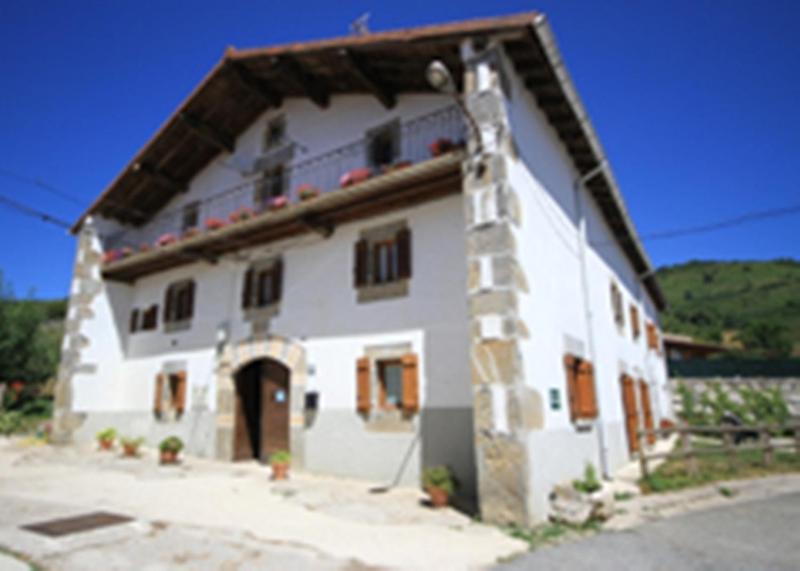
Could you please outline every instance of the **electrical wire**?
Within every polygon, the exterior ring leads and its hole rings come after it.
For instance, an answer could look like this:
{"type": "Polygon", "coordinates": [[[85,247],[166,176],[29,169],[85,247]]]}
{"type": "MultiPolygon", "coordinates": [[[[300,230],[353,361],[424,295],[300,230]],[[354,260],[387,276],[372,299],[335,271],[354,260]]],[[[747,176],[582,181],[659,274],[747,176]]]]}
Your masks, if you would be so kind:
{"type": "Polygon", "coordinates": [[[71,227],[70,223],[58,217],[38,209],[19,202],[4,195],[0,194],[0,204],[10,209],[15,210],[23,214],[39,219],[44,222],[48,223],[67,229],[71,227]]]}

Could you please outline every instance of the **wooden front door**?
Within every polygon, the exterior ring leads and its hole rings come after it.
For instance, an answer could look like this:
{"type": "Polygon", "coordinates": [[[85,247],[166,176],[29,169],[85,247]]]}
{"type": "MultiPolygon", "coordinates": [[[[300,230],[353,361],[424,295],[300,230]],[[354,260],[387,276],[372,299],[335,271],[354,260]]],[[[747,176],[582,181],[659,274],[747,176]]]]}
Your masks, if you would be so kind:
{"type": "MultiPolygon", "coordinates": [[[[639,382],[640,394],[640,398],[644,419],[645,428],[648,430],[654,430],[654,420],[652,410],[649,390],[649,386],[645,381],[640,379],[639,382]]],[[[651,445],[655,443],[656,437],[654,433],[647,433],[647,442],[651,445]]]]}
{"type": "Polygon", "coordinates": [[[623,375],[621,381],[623,403],[623,407],[625,418],[625,424],[629,447],[630,452],[635,452],[639,450],[639,441],[637,436],[638,424],[638,413],[634,380],[627,375],[623,375]]]}
{"type": "Polygon", "coordinates": [[[236,406],[233,459],[237,460],[258,459],[267,462],[270,454],[278,450],[289,450],[289,373],[286,368],[275,362],[264,360],[249,364],[237,373],[235,380],[236,392],[236,406]]]}

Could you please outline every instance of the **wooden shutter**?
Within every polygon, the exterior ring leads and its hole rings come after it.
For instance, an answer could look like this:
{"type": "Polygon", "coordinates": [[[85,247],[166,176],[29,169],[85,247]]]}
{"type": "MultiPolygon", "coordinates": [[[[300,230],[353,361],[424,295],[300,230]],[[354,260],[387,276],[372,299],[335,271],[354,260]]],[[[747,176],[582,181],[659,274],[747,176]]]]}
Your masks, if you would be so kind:
{"type": "Polygon", "coordinates": [[[279,258],[273,265],[271,277],[273,281],[272,286],[273,297],[271,301],[274,302],[280,302],[282,295],[283,269],[283,262],[279,258]]]}
{"type": "Polygon", "coordinates": [[[576,384],[576,367],[577,359],[573,356],[568,354],[564,356],[564,360],[567,382],[567,394],[569,403],[570,417],[573,422],[578,418],[578,390],[576,384]]]}
{"type": "Polygon", "coordinates": [[[368,413],[371,407],[371,390],[370,359],[366,357],[357,359],[357,410],[361,413],[368,413]]]}
{"type": "Polygon", "coordinates": [[[640,329],[640,325],[637,307],[631,303],[630,308],[630,317],[632,325],[632,332],[634,339],[638,339],[641,333],[640,329]]]}
{"type": "Polygon", "coordinates": [[[582,361],[578,364],[576,378],[576,385],[578,389],[578,414],[581,419],[593,419],[597,417],[598,413],[593,367],[591,363],[587,361],[582,361]]]}
{"type": "MultiPolygon", "coordinates": [[[[654,430],[654,420],[652,410],[649,390],[649,386],[644,380],[640,379],[639,381],[640,397],[644,419],[645,428],[648,430],[654,430]]],[[[647,433],[647,442],[651,445],[655,443],[656,437],[654,433],[647,433]]]]}
{"type": "Polygon", "coordinates": [[[173,405],[175,409],[179,414],[183,414],[186,405],[187,383],[187,374],[185,371],[181,371],[176,374],[177,381],[176,392],[174,396],[174,401],[173,405]]]}
{"type": "Polygon", "coordinates": [[[163,396],[165,381],[165,374],[158,374],[156,377],[155,387],[154,402],[154,412],[157,416],[161,414],[163,409],[162,402],[163,404],[163,396]]]}
{"type": "Polygon", "coordinates": [[[174,293],[175,289],[171,284],[166,291],[164,304],[163,319],[164,323],[171,322],[173,314],[175,302],[174,297],[175,297],[174,293]]]}
{"type": "Polygon", "coordinates": [[[399,230],[396,237],[398,252],[398,277],[401,279],[406,279],[412,277],[412,257],[411,234],[411,230],[407,228],[399,230]]]}
{"type": "Polygon", "coordinates": [[[136,333],[139,329],[139,324],[140,312],[138,308],[134,308],[131,312],[130,316],[129,331],[131,333],[136,333]]]}
{"type": "Polygon", "coordinates": [[[362,239],[355,243],[354,252],[354,283],[355,287],[362,287],[367,285],[367,275],[369,248],[368,240],[362,239]]]}
{"type": "Polygon", "coordinates": [[[252,305],[252,300],[253,296],[252,293],[253,279],[254,273],[252,268],[250,268],[245,272],[242,292],[241,305],[242,309],[249,309],[252,305]]]}
{"type": "Polygon", "coordinates": [[[419,409],[419,387],[418,358],[416,354],[408,354],[404,355],[401,359],[402,365],[402,405],[404,413],[416,413],[419,409]]]}
{"type": "Polygon", "coordinates": [[[639,450],[638,426],[638,415],[634,381],[631,377],[623,374],[622,379],[623,404],[625,417],[625,422],[630,452],[635,452],[639,450]]]}
{"type": "Polygon", "coordinates": [[[186,304],[185,313],[182,317],[185,319],[191,319],[193,316],[194,305],[195,295],[195,283],[192,279],[186,286],[187,290],[186,295],[186,304]]]}

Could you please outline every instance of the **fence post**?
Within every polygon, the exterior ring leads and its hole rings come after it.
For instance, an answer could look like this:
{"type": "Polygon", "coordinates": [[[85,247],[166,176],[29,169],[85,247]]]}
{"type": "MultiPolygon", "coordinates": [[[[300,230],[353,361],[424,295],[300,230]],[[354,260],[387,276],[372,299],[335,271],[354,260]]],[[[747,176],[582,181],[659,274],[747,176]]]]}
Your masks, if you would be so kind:
{"type": "Polygon", "coordinates": [[[766,426],[762,425],[760,429],[760,441],[763,448],[763,461],[764,465],[768,467],[773,463],[774,457],[772,446],[771,447],[770,434],[768,429],[766,426]]]}
{"type": "Polygon", "coordinates": [[[800,455],[800,424],[796,424],[794,427],[795,449],[796,454],[800,455]]]}
{"type": "Polygon", "coordinates": [[[690,477],[696,476],[698,472],[697,460],[693,454],[689,430],[686,424],[682,424],[680,428],[680,438],[683,452],[687,467],[687,472],[690,477]]]}
{"type": "Polygon", "coordinates": [[[734,432],[731,430],[726,430],[723,434],[724,448],[729,459],[730,468],[735,469],[737,466],[737,458],[734,441],[734,432]]]}
{"type": "Polygon", "coordinates": [[[649,474],[648,465],[645,446],[644,444],[645,438],[642,430],[638,430],[637,436],[639,443],[639,456],[640,470],[642,479],[646,479],[649,478],[649,474]]]}

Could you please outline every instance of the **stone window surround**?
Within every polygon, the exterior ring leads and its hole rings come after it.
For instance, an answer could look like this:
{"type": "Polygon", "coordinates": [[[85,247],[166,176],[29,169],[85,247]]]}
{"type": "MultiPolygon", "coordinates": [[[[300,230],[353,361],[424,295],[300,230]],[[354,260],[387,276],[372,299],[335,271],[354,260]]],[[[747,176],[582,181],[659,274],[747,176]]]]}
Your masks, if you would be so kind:
{"type": "Polygon", "coordinates": [[[415,413],[410,415],[398,409],[386,409],[381,407],[379,403],[379,381],[378,361],[398,361],[406,354],[414,352],[411,342],[398,343],[365,347],[363,356],[368,358],[370,362],[370,396],[371,404],[369,413],[364,416],[366,429],[370,432],[384,432],[405,433],[414,431],[414,418],[418,415],[415,413]]]}
{"type": "MultiPolygon", "coordinates": [[[[373,283],[357,288],[357,302],[362,303],[409,296],[409,277],[390,282],[377,284],[373,283]]],[[[369,244],[369,265],[368,276],[371,283],[372,277],[373,244],[379,242],[395,239],[399,231],[408,227],[407,221],[403,219],[366,229],[359,232],[359,240],[366,240],[369,244]]]]}

